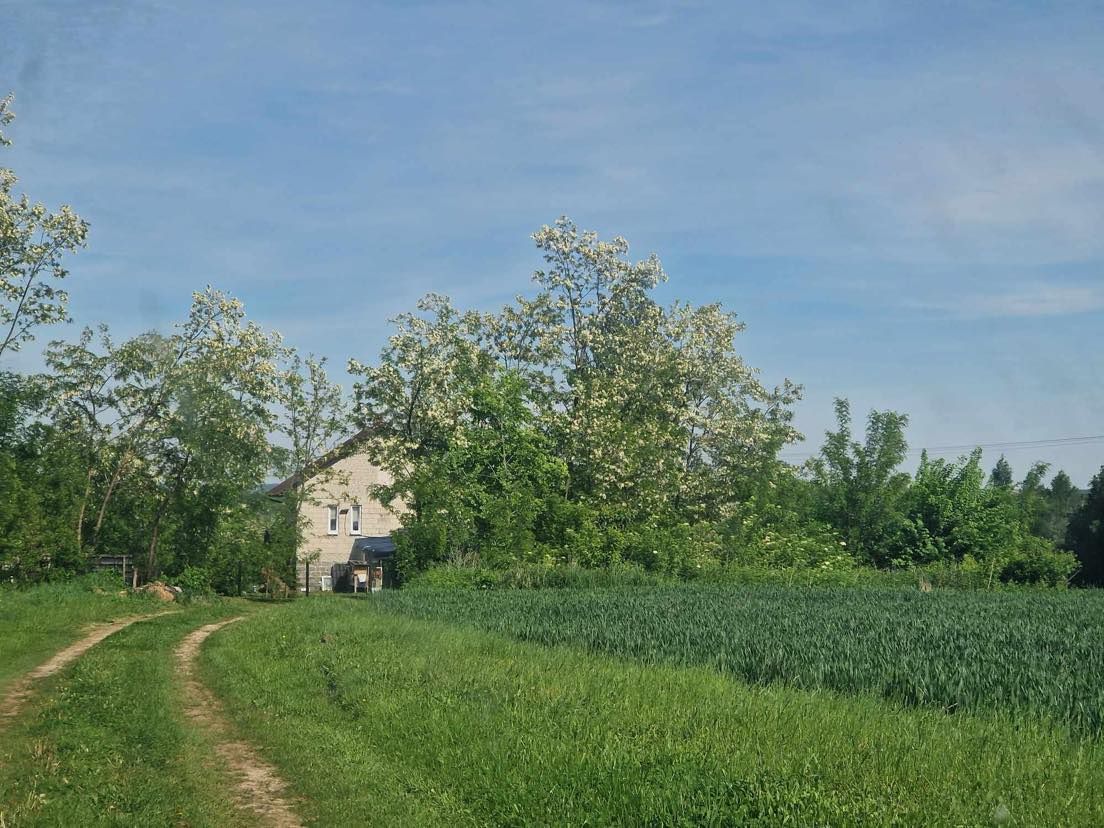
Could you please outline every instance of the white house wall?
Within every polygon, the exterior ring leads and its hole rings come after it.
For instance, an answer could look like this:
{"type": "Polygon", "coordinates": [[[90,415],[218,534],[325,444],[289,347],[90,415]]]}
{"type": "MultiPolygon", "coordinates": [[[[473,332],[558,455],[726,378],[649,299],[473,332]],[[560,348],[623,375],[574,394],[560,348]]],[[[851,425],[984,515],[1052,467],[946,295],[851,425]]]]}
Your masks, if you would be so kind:
{"type": "Polygon", "coordinates": [[[356,454],[339,461],[320,474],[315,480],[307,503],[303,503],[304,535],[300,550],[298,570],[298,584],[301,591],[305,585],[306,567],[301,559],[305,554],[318,551],[319,559],[310,563],[310,590],[320,590],[322,576],[329,576],[332,563],[347,563],[353,543],[358,536],[387,536],[401,525],[397,515],[370,495],[371,486],[390,483],[391,479],[387,472],[372,464],[364,454],[356,454]],[[351,534],[350,508],[358,503],[361,507],[361,525],[359,534],[351,534]],[[338,506],[338,525],[336,534],[329,533],[328,508],[331,504],[338,506]]]}

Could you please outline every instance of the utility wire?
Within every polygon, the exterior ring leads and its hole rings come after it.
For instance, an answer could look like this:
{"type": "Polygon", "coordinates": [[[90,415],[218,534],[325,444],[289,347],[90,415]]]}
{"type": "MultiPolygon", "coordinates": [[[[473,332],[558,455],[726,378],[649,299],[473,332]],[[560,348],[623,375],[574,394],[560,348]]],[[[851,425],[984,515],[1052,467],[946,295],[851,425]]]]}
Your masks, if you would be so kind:
{"type": "MultiPolygon", "coordinates": [[[[908,454],[919,454],[925,450],[930,454],[938,454],[954,452],[968,452],[978,448],[986,449],[1015,450],[1052,447],[1085,445],[1104,441],[1104,435],[1089,435],[1083,436],[1043,439],[1035,440],[961,444],[908,449],[908,454]]],[[[781,459],[807,459],[818,456],[820,451],[796,454],[783,452],[779,455],[781,459]]]]}

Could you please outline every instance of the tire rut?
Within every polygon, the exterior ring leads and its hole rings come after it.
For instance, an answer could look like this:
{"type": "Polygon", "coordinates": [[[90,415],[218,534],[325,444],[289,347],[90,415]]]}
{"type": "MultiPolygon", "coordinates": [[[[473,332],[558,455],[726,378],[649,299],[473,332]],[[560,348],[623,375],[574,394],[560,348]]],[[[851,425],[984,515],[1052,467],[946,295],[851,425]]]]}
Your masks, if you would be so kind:
{"type": "Polygon", "coordinates": [[[115,622],[94,625],[84,637],[57,652],[47,661],[25,674],[14,682],[0,699],[0,729],[17,716],[33,694],[34,686],[37,682],[56,673],[74,661],[94,646],[113,634],[137,622],[149,619],[166,613],[155,613],[146,615],[130,617],[115,622]]]}
{"type": "Polygon", "coordinates": [[[274,767],[267,762],[247,743],[236,738],[216,698],[198,679],[195,661],[203,641],[213,633],[243,617],[237,617],[198,628],[186,637],[175,653],[183,682],[185,714],[195,723],[215,736],[215,751],[225,764],[234,778],[233,798],[238,806],[259,816],[264,825],[279,828],[301,828],[302,823],[284,792],[287,786],[274,767]]]}

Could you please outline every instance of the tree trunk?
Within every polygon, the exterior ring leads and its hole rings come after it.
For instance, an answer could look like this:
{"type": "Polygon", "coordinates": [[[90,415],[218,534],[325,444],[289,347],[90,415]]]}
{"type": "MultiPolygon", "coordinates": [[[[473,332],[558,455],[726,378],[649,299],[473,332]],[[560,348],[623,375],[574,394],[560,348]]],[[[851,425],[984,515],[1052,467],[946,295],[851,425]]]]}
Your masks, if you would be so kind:
{"type": "Polygon", "coordinates": [[[81,499],[76,525],[76,546],[78,553],[83,552],[83,522],[85,517],[87,505],[91,492],[92,479],[94,475],[94,467],[90,465],[86,478],[86,484],[84,493],[81,499]]]}
{"type": "Polygon", "coordinates": [[[147,582],[156,577],[157,573],[157,553],[159,538],[159,529],[162,518],[167,508],[168,499],[164,499],[158,509],[155,515],[147,557],[147,565],[146,578],[147,582]]]}
{"type": "Polygon", "coordinates": [[[110,480],[98,512],[92,535],[92,543],[93,547],[97,546],[99,535],[105,516],[107,508],[115,488],[120,480],[126,463],[129,458],[129,451],[122,456],[116,467],[110,480]]]}

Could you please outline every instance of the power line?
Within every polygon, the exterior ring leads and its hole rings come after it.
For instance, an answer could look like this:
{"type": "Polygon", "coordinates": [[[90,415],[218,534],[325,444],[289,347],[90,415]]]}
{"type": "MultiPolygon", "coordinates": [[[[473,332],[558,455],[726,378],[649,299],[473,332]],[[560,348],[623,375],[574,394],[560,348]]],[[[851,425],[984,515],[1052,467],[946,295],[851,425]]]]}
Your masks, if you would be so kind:
{"type": "MultiPolygon", "coordinates": [[[[956,452],[969,452],[976,448],[987,449],[1012,450],[1033,449],[1052,447],[1085,445],[1104,441],[1104,435],[1089,435],[1069,437],[1040,439],[1036,440],[960,444],[909,449],[908,454],[919,454],[926,450],[929,454],[938,454],[956,452]]],[[[783,459],[807,459],[818,456],[820,451],[803,453],[792,453],[782,452],[779,456],[783,459]]]]}

